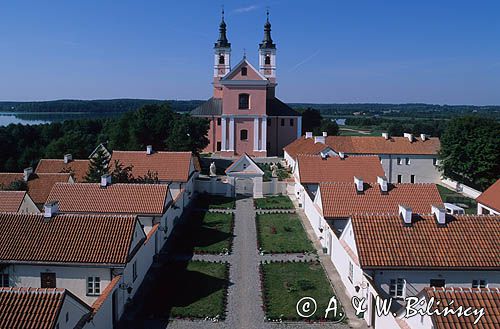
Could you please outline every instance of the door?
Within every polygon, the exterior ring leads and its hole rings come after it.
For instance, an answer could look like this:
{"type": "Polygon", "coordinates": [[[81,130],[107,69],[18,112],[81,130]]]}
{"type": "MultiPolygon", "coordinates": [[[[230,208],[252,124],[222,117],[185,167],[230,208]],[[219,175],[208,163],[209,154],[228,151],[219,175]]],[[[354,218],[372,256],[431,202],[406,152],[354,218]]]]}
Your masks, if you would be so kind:
{"type": "Polygon", "coordinates": [[[328,234],[328,255],[332,256],[332,235],[330,231],[328,234]]]}
{"type": "Polygon", "coordinates": [[[119,319],[118,316],[118,309],[117,305],[118,301],[117,294],[118,290],[115,290],[112,295],[112,320],[113,328],[114,328],[119,319]]]}
{"type": "Polygon", "coordinates": [[[253,194],[253,180],[250,178],[236,178],[236,187],[235,185],[236,194],[250,196],[254,195],[253,194]]]}
{"type": "Polygon", "coordinates": [[[369,294],[371,295],[371,302],[370,319],[370,324],[372,328],[375,328],[376,318],[376,299],[374,295],[373,294],[369,294]]]}
{"type": "Polygon", "coordinates": [[[54,273],[41,273],[41,288],[56,288],[56,274],[54,273]]]}

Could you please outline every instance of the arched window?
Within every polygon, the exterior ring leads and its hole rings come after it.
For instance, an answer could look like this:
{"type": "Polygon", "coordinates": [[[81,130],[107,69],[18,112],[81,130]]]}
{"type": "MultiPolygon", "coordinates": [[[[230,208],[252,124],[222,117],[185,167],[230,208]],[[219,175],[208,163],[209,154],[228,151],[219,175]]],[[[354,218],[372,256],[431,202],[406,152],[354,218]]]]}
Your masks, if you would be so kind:
{"type": "Polygon", "coordinates": [[[249,99],[250,95],[248,94],[239,94],[239,109],[249,109],[249,99]]]}
{"type": "Polygon", "coordinates": [[[241,75],[243,76],[247,76],[247,67],[242,67],[241,71],[241,75]]]}
{"type": "Polygon", "coordinates": [[[248,130],[244,129],[242,130],[240,130],[240,140],[244,141],[247,140],[248,140],[248,130]]]}
{"type": "Polygon", "coordinates": [[[222,55],[219,55],[219,64],[224,64],[225,62],[225,60],[224,55],[220,54],[222,55]]]}
{"type": "Polygon", "coordinates": [[[270,65],[271,63],[271,58],[269,54],[268,53],[265,57],[265,63],[266,65],[270,65]]]}

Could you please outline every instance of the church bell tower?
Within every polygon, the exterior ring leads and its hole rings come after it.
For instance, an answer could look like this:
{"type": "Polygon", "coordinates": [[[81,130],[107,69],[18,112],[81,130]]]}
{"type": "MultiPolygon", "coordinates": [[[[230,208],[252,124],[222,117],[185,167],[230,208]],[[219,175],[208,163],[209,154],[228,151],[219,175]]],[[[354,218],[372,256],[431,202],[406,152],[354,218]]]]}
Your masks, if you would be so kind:
{"type": "Polygon", "coordinates": [[[230,63],[231,45],[228,40],[226,34],[226,24],[224,20],[224,10],[222,10],[222,15],[221,22],[219,28],[219,37],[217,41],[214,45],[214,82],[222,77],[227,74],[230,70],[230,63]]]}
{"type": "Polygon", "coordinates": [[[269,11],[266,12],[267,17],[266,22],[264,26],[264,37],[262,43],[259,44],[259,69],[260,73],[266,77],[272,84],[276,84],[276,46],[273,42],[271,35],[271,24],[269,20],[269,11]]]}

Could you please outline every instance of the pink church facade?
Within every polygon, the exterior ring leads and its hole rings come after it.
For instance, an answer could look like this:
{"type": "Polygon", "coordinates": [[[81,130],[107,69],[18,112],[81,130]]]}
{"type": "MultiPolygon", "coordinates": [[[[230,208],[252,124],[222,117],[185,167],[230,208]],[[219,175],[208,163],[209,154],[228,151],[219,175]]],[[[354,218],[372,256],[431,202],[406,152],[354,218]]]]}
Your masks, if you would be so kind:
{"type": "Polygon", "coordinates": [[[278,155],[282,154],[282,148],[301,136],[301,116],[295,111],[275,97],[276,79],[276,47],[271,38],[271,25],[267,19],[264,30],[264,39],[259,46],[259,69],[255,68],[245,57],[236,65],[232,69],[230,64],[231,46],[226,37],[226,26],[223,16],[219,31],[219,38],[215,44],[214,51],[213,97],[191,112],[191,115],[206,118],[211,122],[207,137],[211,141],[204,151],[213,153],[225,157],[234,157],[246,153],[253,156],[261,157],[278,155]]]}

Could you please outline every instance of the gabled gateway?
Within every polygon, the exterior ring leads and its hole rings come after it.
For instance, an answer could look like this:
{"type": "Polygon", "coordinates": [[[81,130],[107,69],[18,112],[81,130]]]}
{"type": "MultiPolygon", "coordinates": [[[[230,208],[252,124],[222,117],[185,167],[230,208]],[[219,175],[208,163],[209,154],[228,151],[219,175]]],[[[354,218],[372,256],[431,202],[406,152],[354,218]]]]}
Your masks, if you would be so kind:
{"type": "Polygon", "coordinates": [[[223,14],[219,29],[219,37],[214,46],[214,52],[213,97],[192,111],[190,115],[207,118],[210,122],[210,126],[207,137],[211,141],[204,151],[214,153],[222,156],[233,157],[245,154],[253,156],[281,155],[283,147],[301,136],[301,118],[299,114],[284,103],[275,97],[276,77],[276,46],[271,37],[271,26],[268,12],[264,32],[263,42],[259,44],[259,69],[255,68],[244,56],[238,64],[232,68],[230,63],[231,53],[231,47],[226,34],[226,25],[223,14]]]}

